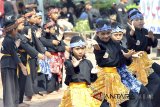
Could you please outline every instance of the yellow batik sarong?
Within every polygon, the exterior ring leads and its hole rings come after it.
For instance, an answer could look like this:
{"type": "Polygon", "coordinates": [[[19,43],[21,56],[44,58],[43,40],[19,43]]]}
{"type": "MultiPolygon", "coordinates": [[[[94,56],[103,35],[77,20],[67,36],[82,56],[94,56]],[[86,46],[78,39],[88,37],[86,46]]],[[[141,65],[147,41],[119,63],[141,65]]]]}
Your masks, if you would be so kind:
{"type": "Polygon", "coordinates": [[[143,83],[143,85],[147,85],[148,84],[148,80],[147,77],[151,74],[153,73],[153,69],[151,67],[153,63],[153,61],[152,60],[148,58],[148,56],[146,52],[141,52],[141,56],[136,58],[133,58],[133,61],[130,66],[128,66],[129,71],[131,71],[131,73],[136,75],[137,79],[143,83]]]}
{"type": "Polygon", "coordinates": [[[64,93],[64,95],[61,101],[61,105],[60,103],[59,107],[100,107],[101,103],[99,100],[95,99],[92,96],[91,98],[92,90],[89,88],[88,87],[86,83],[70,83],[68,88],[67,89],[64,93]]]}
{"type": "Polygon", "coordinates": [[[125,87],[121,81],[121,78],[117,71],[117,68],[115,67],[106,67],[100,68],[99,66],[98,70],[99,70],[98,74],[98,78],[95,82],[91,84],[92,89],[95,90],[92,92],[94,92],[92,96],[96,98],[97,93],[100,92],[98,93],[102,93],[104,94],[100,97],[104,97],[104,99],[105,99],[109,102],[110,106],[111,107],[115,107],[119,104],[120,104],[125,101],[128,100],[129,91],[126,86],[125,87]]]}

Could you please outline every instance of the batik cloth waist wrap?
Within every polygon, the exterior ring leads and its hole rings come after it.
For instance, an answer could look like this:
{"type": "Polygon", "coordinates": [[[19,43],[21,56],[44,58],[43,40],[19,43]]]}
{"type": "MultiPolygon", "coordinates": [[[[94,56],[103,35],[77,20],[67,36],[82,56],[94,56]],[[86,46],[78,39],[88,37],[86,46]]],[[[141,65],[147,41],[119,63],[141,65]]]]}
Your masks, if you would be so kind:
{"type": "Polygon", "coordinates": [[[115,67],[102,67],[104,68],[98,67],[97,69],[99,70],[98,75],[98,76],[97,80],[93,83],[90,85],[92,86],[90,86],[93,91],[92,97],[96,98],[100,100],[106,99],[109,102],[110,106],[111,107],[116,107],[118,103],[119,104],[129,99],[128,98],[129,91],[125,85],[123,85],[122,81],[121,83],[121,78],[117,71],[117,68],[115,67]]]}
{"type": "Polygon", "coordinates": [[[48,74],[48,79],[50,79],[52,75],[52,73],[59,75],[58,76],[59,83],[62,79],[62,71],[64,60],[65,60],[64,53],[62,52],[52,53],[51,51],[52,57],[51,58],[45,57],[45,59],[44,60],[40,60],[38,61],[39,63],[39,70],[38,71],[45,74],[48,74]]]}
{"type": "Polygon", "coordinates": [[[117,69],[119,74],[121,78],[121,81],[128,89],[137,94],[141,93],[140,92],[141,87],[142,83],[133,76],[127,68],[126,65],[121,65],[123,66],[117,67],[117,69]]]}
{"type": "Polygon", "coordinates": [[[142,52],[141,56],[137,58],[133,58],[133,61],[129,67],[128,65],[128,68],[131,72],[132,73],[135,75],[136,75],[137,79],[143,83],[143,85],[147,85],[148,83],[148,78],[147,77],[154,72],[152,68],[151,67],[153,63],[153,61],[152,60],[148,58],[148,56],[146,52],[142,52]]]}
{"type": "Polygon", "coordinates": [[[86,83],[84,82],[80,82],[82,83],[70,83],[68,88],[66,89],[68,90],[65,90],[63,97],[59,106],[60,107],[100,107],[101,103],[102,102],[98,100],[93,98],[91,95],[92,94],[92,90],[89,88],[88,87],[86,83]]]}

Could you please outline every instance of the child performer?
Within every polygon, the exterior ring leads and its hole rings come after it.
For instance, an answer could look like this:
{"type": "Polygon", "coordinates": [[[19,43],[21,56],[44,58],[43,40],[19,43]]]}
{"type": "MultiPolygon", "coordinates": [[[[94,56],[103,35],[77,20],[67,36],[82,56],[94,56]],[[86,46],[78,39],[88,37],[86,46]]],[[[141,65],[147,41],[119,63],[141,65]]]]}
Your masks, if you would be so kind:
{"type": "Polygon", "coordinates": [[[108,21],[101,20],[97,22],[97,35],[95,39],[97,41],[99,48],[99,49],[95,47],[94,51],[97,63],[99,67],[100,71],[98,75],[98,79],[94,82],[92,86],[106,95],[106,100],[110,103],[111,107],[116,107],[116,105],[121,103],[126,100],[123,98],[115,98],[107,97],[112,95],[114,96],[118,94],[124,95],[128,93],[127,92],[126,86],[129,89],[130,91],[129,96],[129,100],[127,106],[128,107],[138,107],[142,106],[143,107],[147,106],[148,107],[152,107],[151,101],[150,100],[147,96],[149,95],[148,90],[143,86],[141,82],[140,82],[130,74],[126,67],[126,65],[128,61],[134,53],[134,51],[132,50],[128,52],[122,47],[121,47],[119,43],[117,43],[110,39],[111,33],[111,27],[108,21]],[[140,99],[141,95],[145,95],[145,99],[141,98],[140,99]],[[97,89],[97,86],[100,87],[100,85],[104,87],[97,89]],[[125,85],[126,87],[124,87],[123,84],[125,85]],[[102,83],[104,84],[99,84],[102,83]]]}
{"type": "Polygon", "coordinates": [[[19,91],[18,86],[17,67],[19,65],[21,69],[24,75],[27,75],[27,70],[25,66],[22,63],[19,57],[18,58],[17,50],[18,50],[15,43],[15,37],[17,33],[16,28],[17,30],[17,25],[18,25],[14,19],[13,16],[5,16],[7,17],[5,21],[5,28],[6,36],[4,38],[2,45],[1,51],[3,55],[1,61],[1,74],[2,78],[3,92],[3,103],[4,107],[17,107],[19,102],[18,96],[19,91]]]}
{"type": "Polygon", "coordinates": [[[61,40],[57,38],[57,34],[55,33],[55,29],[53,28],[55,28],[54,24],[56,23],[53,22],[49,22],[45,24],[44,29],[45,33],[44,31],[44,36],[40,38],[40,39],[45,47],[46,47],[47,51],[51,53],[51,57],[49,58],[45,58],[45,61],[39,61],[40,66],[41,70],[42,73],[47,74],[48,74],[48,78],[46,78],[46,87],[47,85],[46,89],[48,93],[50,93],[54,91],[58,91],[60,87],[60,85],[62,78],[62,69],[65,57],[64,59],[64,57],[65,45],[62,40],[61,38],[61,40]],[[47,64],[47,66],[46,67],[42,67],[45,65],[47,64]],[[44,40],[46,39],[47,41],[45,42],[44,40]],[[45,70],[46,69],[48,70],[45,70]]]}
{"type": "MultiPolygon", "coordinates": [[[[145,62],[146,65],[146,62],[150,62],[148,61],[147,60],[147,56],[148,58],[147,54],[150,54],[151,47],[152,48],[156,47],[158,42],[156,38],[154,36],[152,31],[148,31],[147,29],[143,28],[144,23],[144,19],[142,14],[139,11],[135,10],[136,11],[132,10],[131,10],[128,15],[129,21],[128,25],[129,25],[128,29],[126,33],[127,41],[127,45],[128,49],[134,49],[136,52],[143,51],[145,52],[145,56],[142,57],[145,62]]],[[[159,82],[155,82],[154,83],[155,79],[157,79],[157,81],[160,81],[157,78],[156,74],[158,74],[159,77],[160,75],[160,70],[159,72],[160,66],[156,63],[151,61],[149,61],[153,63],[148,63],[148,66],[152,68],[156,72],[148,75],[149,77],[147,78],[153,81],[153,82],[150,82],[151,84],[147,86],[149,90],[150,89],[153,93],[155,93],[155,89],[157,88],[152,85],[159,83],[159,82]]],[[[157,98],[153,98],[153,101],[158,100],[156,101],[155,105],[157,105],[156,103],[159,103],[158,99],[159,99],[158,95],[160,95],[160,87],[158,88],[159,94],[156,93],[157,98]]]]}
{"type": "MultiPolygon", "coordinates": [[[[129,70],[131,70],[134,76],[135,74],[136,76],[136,78],[143,83],[146,87],[150,93],[150,94],[154,95],[158,88],[160,80],[158,76],[155,72],[154,73],[152,67],[151,69],[152,61],[148,58],[147,54],[146,54],[142,51],[138,53],[134,53],[136,54],[132,55],[133,61],[129,67],[129,70]]],[[[123,29],[121,29],[117,23],[113,23],[115,24],[112,24],[112,34],[111,38],[116,42],[121,43],[121,41],[123,37],[123,29]]]]}
{"type": "MultiPolygon", "coordinates": [[[[24,27],[24,17],[20,16],[17,20],[18,25],[17,30],[17,34],[16,39],[19,40],[20,40],[20,46],[18,48],[18,53],[21,55],[20,58],[22,62],[27,68],[28,75],[30,75],[29,62],[28,63],[29,57],[32,58],[38,57],[39,59],[43,59],[44,56],[42,56],[44,55],[40,53],[33,47],[27,42],[29,42],[26,36],[24,36],[28,34],[28,29],[24,27]]],[[[21,68],[19,71],[19,79],[18,77],[19,85],[19,105],[20,107],[23,106],[27,106],[28,104],[23,103],[24,94],[25,90],[26,80],[26,76],[21,72],[21,68]]]]}
{"type": "Polygon", "coordinates": [[[70,54],[70,58],[65,61],[66,75],[65,84],[69,86],[67,90],[65,92],[60,105],[58,106],[61,107],[100,107],[100,101],[97,100],[92,97],[91,96],[92,91],[90,90],[91,89],[86,87],[91,84],[91,82],[95,80],[97,76],[96,74],[92,74],[91,71],[93,67],[91,62],[89,60],[85,59],[85,43],[83,38],[79,36],[73,36],[70,42],[70,47],[71,49],[70,54]]]}

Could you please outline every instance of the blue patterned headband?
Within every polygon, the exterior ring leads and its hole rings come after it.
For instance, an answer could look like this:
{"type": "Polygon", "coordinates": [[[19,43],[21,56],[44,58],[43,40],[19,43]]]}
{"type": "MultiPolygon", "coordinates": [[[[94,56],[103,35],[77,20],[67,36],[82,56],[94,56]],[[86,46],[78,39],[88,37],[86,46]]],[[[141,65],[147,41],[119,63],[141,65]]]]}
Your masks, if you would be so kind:
{"type": "Polygon", "coordinates": [[[143,19],[143,15],[139,13],[137,13],[129,18],[131,19],[129,20],[139,19],[143,19]]]}
{"type": "Polygon", "coordinates": [[[138,10],[136,9],[131,10],[128,14],[129,17],[133,12],[138,12],[138,10]]]}
{"type": "Polygon", "coordinates": [[[123,28],[122,30],[118,25],[116,28],[112,29],[112,33],[121,32],[123,32],[123,28]]]}
{"type": "Polygon", "coordinates": [[[103,27],[99,28],[96,29],[97,32],[104,31],[106,31],[111,30],[111,26],[106,26],[108,25],[104,24],[103,27]]]}
{"type": "Polygon", "coordinates": [[[81,39],[79,42],[71,43],[70,46],[72,48],[77,47],[81,47],[85,46],[85,41],[84,43],[81,39]]]}

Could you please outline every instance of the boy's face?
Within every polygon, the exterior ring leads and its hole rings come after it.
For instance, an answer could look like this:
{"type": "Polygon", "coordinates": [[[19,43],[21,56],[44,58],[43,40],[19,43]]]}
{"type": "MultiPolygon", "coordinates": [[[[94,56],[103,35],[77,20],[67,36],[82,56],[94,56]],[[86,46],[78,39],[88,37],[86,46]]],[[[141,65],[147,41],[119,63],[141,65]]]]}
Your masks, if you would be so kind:
{"type": "Polygon", "coordinates": [[[17,33],[17,28],[16,28],[12,30],[12,37],[16,37],[17,33]]]}
{"type": "Polygon", "coordinates": [[[111,34],[111,30],[107,30],[109,31],[103,31],[97,32],[97,35],[101,41],[108,42],[110,38],[111,34]]]}
{"type": "Polygon", "coordinates": [[[85,46],[81,47],[74,47],[72,50],[74,55],[78,60],[83,58],[83,57],[85,54],[85,48],[86,50],[85,46]]]}
{"type": "Polygon", "coordinates": [[[36,22],[37,18],[36,15],[32,15],[30,19],[29,20],[30,22],[35,24],[37,21],[36,22]]]}
{"type": "Polygon", "coordinates": [[[38,23],[36,24],[41,24],[42,20],[42,17],[41,16],[37,16],[36,22],[38,23]]]}
{"type": "Polygon", "coordinates": [[[134,19],[133,22],[133,24],[135,28],[139,28],[139,29],[143,28],[144,24],[144,19],[134,19]]]}
{"type": "Polygon", "coordinates": [[[17,28],[17,30],[21,31],[22,30],[24,29],[24,23],[20,23],[17,28]]]}
{"type": "Polygon", "coordinates": [[[55,28],[53,27],[50,28],[50,33],[53,34],[55,33],[55,28]]]}
{"type": "Polygon", "coordinates": [[[59,13],[52,13],[51,15],[51,19],[55,21],[58,19],[59,15],[59,13]]]}
{"type": "Polygon", "coordinates": [[[116,32],[111,34],[113,35],[111,36],[112,40],[119,42],[122,40],[123,36],[123,32],[116,32]]]}

